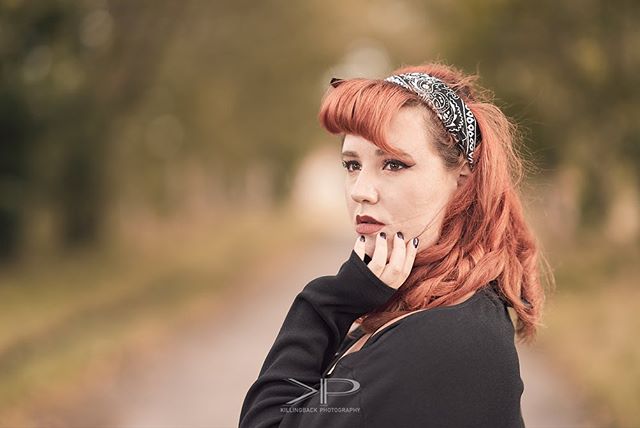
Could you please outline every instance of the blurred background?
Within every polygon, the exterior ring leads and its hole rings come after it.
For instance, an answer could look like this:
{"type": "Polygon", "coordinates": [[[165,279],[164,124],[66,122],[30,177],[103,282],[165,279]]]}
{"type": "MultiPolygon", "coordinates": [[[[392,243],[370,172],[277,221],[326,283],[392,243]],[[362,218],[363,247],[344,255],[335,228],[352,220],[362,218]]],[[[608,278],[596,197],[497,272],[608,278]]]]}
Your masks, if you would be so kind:
{"type": "Polygon", "coordinates": [[[520,349],[525,392],[523,403],[527,426],[640,427],[640,292],[638,288],[640,229],[640,81],[640,6],[636,1],[406,0],[303,1],[181,0],[0,0],[0,427],[235,427],[243,397],[255,377],[294,297],[311,278],[334,273],[347,258],[355,237],[344,206],[338,138],[324,133],[315,119],[330,77],[383,77],[397,66],[439,59],[482,77],[480,83],[494,91],[497,103],[524,132],[523,154],[532,167],[521,190],[529,218],[554,269],[558,289],[550,297],[538,342],[520,349]]]}

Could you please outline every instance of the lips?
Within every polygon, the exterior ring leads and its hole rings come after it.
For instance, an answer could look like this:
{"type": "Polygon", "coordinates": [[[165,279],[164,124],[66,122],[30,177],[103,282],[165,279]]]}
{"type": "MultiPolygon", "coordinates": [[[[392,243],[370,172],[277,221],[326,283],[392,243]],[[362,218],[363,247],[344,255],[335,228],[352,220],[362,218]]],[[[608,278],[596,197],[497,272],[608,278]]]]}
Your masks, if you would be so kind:
{"type": "Polygon", "coordinates": [[[374,234],[378,232],[382,229],[383,229],[385,225],[381,224],[363,223],[361,223],[356,226],[356,232],[360,234],[374,234]]]}
{"type": "Polygon", "coordinates": [[[357,215],[356,218],[356,232],[360,234],[373,234],[379,231],[384,228],[385,224],[370,216],[364,215],[363,216],[357,215]]]}
{"type": "Polygon", "coordinates": [[[385,224],[372,217],[367,215],[362,215],[364,216],[357,215],[356,218],[356,223],[359,224],[363,223],[376,224],[380,224],[384,225],[385,224]]]}

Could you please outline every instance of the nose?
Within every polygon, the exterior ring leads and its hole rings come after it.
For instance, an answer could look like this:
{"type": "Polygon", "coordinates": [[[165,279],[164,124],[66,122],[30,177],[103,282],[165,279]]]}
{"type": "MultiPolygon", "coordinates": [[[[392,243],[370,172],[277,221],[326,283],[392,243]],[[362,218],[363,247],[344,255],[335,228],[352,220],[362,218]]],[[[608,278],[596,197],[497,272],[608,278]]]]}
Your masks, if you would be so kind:
{"type": "Polygon", "coordinates": [[[362,203],[366,202],[373,204],[377,202],[379,197],[377,188],[373,179],[367,175],[363,170],[358,175],[350,191],[350,196],[355,202],[362,203]]]}

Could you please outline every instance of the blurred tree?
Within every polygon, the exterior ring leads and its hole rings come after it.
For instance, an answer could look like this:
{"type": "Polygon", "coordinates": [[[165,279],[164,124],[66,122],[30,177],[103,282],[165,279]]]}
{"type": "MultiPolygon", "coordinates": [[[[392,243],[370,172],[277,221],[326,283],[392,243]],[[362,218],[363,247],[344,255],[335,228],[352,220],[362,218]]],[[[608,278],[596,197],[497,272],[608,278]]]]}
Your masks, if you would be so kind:
{"type": "Polygon", "coordinates": [[[315,118],[319,102],[319,82],[328,65],[340,54],[340,45],[325,43],[326,28],[323,14],[334,14],[313,2],[292,3],[279,0],[260,2],[236,1],[192,1],[179,31],[173,41],[160,80],[164,86],[184,90],[183,99],[189,100],[183,110],[186,114],[192,140],[199,143],[192,150],[205,158],[217,170],[229,193],[239,191],[233,183],[243,178],[249,168],[259,162],[266,164],[273,173],[274,193],[271,197],[280,200],[286,197],[296,164],[310,148],[310,136],[314,135],[315,118]]]}
{"type": "Polygon", "coordinates": [[[24,225],[22,213],[28,176],[28,163],[32,147],[29,133],[33,125],[33,120],[23,99],[9,88],[0,88],[0,259],[5,259],[15,255],[16,250],[20,243],[21,230],[24,225]]]}
{"type": "Polygon", "coordinates": [[[0,2],[0,258],[6,259],[17,254],[24,227],[24,212],[31,188],[34,183],[31,164],[37,150],[36,142],[39,130],[43,130],[45,121],[39,118],[29,99],[28,87],[24,84],[25,80],[37,80],[48,71],[48,51],[36,48],[38,39],[50,37],[55,29],[53,23],[56,19],[58,10],[54,7],[34,7],[30,13],[24,13],[15,2],[0,2]]]}
{"type": "MultiPolygon", "coordinates": [[[[2,54],[2,87],[18,92],[17,99],[29,107],[23,117],[33,117],[32,122],[11,120],[12,126],[5,132],[24,137],[12,143],[23,156],[7,157],[7,170],[17,169],[36,178],[35,185],[56,206],[60,221],[62,242],[67,246],[91,243],[98,239],[109,198],[105,174],[109,158],[110,133],[115,119],[131,110],[143,99],[153,80],[154,72],[163,58],[163,50],[180,16],[181,6],[175,2],[141,1],[87,2],[82,4],[60,0],[52,2],[1,2],[2,54]],[[35,167],[28,171],[24,158],[29,158],[35,167]],[[26,133],[32,127],[40,129],[40,133],[26,133]]],[[[18,240],[19,206],[14,203],[10,209],[13,219],[4,221],[4,235],[14,237],[6,242],[7,250],[15,246],[18,240]]]]}

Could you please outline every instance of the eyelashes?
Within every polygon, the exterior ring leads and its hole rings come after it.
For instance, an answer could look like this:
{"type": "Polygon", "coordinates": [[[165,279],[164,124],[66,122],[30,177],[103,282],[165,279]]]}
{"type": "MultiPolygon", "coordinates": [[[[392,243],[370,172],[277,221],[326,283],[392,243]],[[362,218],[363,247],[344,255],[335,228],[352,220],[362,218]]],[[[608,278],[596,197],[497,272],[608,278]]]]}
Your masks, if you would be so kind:
{"type": "MultiPolygon", "coordinates": [[[[386,159],[384,162],[384,167],[383,169],[390,165],[393,167],[389,171],[399,171],[403,169],[407,169],[411,167],[406,164],[398,160],[394,159],[386,159]]],[[[346,161],[342,160],[342,166],[349,172],[355,172],[351,168],[359,165],[358,161],[346,161]]]]}

